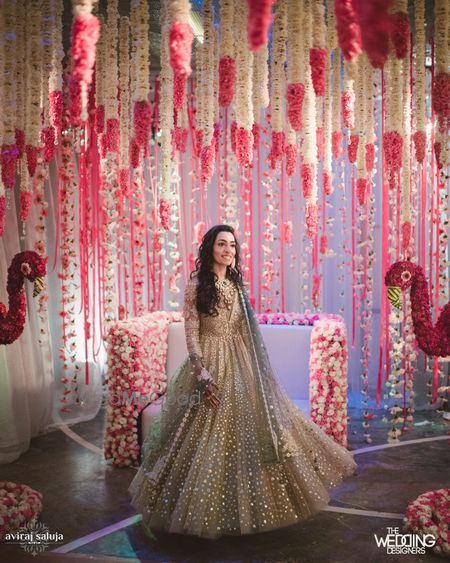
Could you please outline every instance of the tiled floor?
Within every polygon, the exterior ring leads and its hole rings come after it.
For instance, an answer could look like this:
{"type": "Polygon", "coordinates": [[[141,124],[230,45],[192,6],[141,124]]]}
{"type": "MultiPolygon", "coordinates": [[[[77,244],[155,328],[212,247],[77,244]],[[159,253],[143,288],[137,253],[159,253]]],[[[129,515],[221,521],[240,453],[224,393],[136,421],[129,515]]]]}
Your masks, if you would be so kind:
{"type": "MultiPolygon", "coordinates": [[[[84,537],[80,542],[69,547],[70,553],[52,553],[53,545],[36,559],[26,555],[20,546],[0,546],[0,560],[11,562],[26,560],[49,561],[157,561],[222,562],[243,561],[379,563],[380,561],[414,563],[438,560],[434,555],[388,555],[375,544],[374,534],[385,536],[387,526],[402,526],[400,515],[404,512],[407,502],[423,492],[450,485],[450,437],[356,453],[358,472],[334,491],[329,510],[324,511],[295,526],[258,535],[219,539],[214,541],[185,536],[158,534],[153,538],[146,535],[129,503],[127,488],[135,473],[135,469],[118,469],[106,464],[101,455],[85,448],[59,430],[32,439],[31,448],[12,464],[0,466],[0,480],[10,480],[27,484],[43,493],[45,506],[40,520],[52,531],[64,534],[64,545],[84,537]],[[114,529],[99,532],[110,525],[114,529]],[[95,537],[85,539],[92,533],[95,537]]],[[[435,411],[417,412],[414,427],[402,437],[402,443],[422,438],[445,437],[450,430],[450,424],[435,411]]],[[[94,420],[72,426],[72,430],[95,446],[102,448],[104,414],[102,410],[94,420]]],[[[349,439],[350,449],[369,448],[362,438],[360,409],[351,408],[350,413],[349,439]]],[[[371,426],[373,441],[372,446],[386,444],[387,426],[378,419],[373,419],[371,426]]]]}

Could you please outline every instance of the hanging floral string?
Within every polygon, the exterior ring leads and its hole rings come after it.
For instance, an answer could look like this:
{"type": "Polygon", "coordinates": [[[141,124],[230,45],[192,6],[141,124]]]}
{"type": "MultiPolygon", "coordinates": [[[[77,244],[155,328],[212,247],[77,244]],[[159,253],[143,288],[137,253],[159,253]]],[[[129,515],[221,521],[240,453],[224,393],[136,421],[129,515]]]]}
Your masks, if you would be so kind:
{"type": "Polygon", "coordinates": [[[275,0],[247,0],[248,8],[247,22],[248,38],[248,43],[252,51],[255,51],[259,49],[268,42],[268,34],[270,26],[272,22],[272,5],[275,0]]]}
{"type": "Polygon", "coordinates": [[[435,15],[434,28],[435,34],[434,38],[435,50],[435,60],[436,60],[434,81],[432,95],[433,107],[438,119],[439,128],[442,132],[447,131],[450,126],[450,74],[448,71],[449,60],[448,45],[449,36],[450,4],[445,0],[435,0],[435,15]]]}
{"type": "Polygon", "coordinates": [[[233,100],[236,77],[236,62],[234,56],[234,10],[235,0],[222,0],[220,3],[220,50],[219,54],[220,58],[219,63],[219,103],[221,107],[228,107],[233,100]]]}
{"type": "Polygon", "coordinates": [[[286,77],[285,74],[286,49],[287,31],[287,12],[285,3],[277,3],[276,8],[276,12],[273,29],[273,46],[271,64],[271,117],[272,143],[269,161],[271,168],[275,169],[277,161],[283,160],[285,148],[284,115],[284,102],[286,77]]]}
{"type": "MultiPolygon", "coordinates": [[[[151,110],[149,100],[149,55],[150,51],[149,28],[149,9],[147,0],[133,0],[132,7],[132,13],[134,12],[135,21],[132,22],[133,42],[134,54],[133,52],[134,70],[132,77],[132,89],[131,96],[133,104],[133,117],[134,139],[140,149],[144,149],[144,154],[147,154],[151,120],[151,110]]],[[[167,43],[167,37],[161,36],[167,43]]],[[[169,99],[173,99],[171,91],[169,99]]]]}
{"type": "Polygon", "coordinates": [[[372,0],[368,2],[365,0],[354,0],[351,2],[348,0],[343,0],[349,4],[353,4],[358,16],[362,46],[366,52],[373,67],[375,68],[382,69],[387,59],[389,51],[389,36],[391,29],[391,16],[388,11],[392,3],[392,0],[372,0]]]}
{"type": "Polygon", "coordinates": [[[192,71],[191,66],[191,53],[193,38],[194,38],[192,28],[188,22],[191,5],[188,0],[170,0],[168,7],[168,14],[170,27],[169,34],[170,62],[173,72],[173,78],[174,90],[173,94],[174,102],[174,106],[177,111],[181,110],[183,103],[187,81],[192,71]]]}
{"type": "Polygon", "coordinates": [[[17,160],[19,156],[19,151],[16,144],[15,123],[15,109],[16,87],[15,64],[16,38],[14,31],[15,15],[14,3],[8,2],[3,8],[3,20],[1,25],[4,29],[0,29],[3,33],[3,74],[2,78],[3,84],[3,105],[1,135],[2,133],[1,158],[0,206],[0,235],[2,235],[4,230],[4,219],[6,211],[6,204],[5,187],[10,190],[14,189],[15,183],[17,160]]]}
{"type": "Polygon", "coordinates": [[[203,7],[203,17],[204,39],[202,50],[202,87],[205,88],[203,100],[204,105],[203,120],[203,132],[202,147],[200,155],[201,169],[201,180],[204,185],[210,182],[214,172],[215,151],[214,128],[214,98],[210,91],[211,85],[214,84],[214,29],[212,5],[210,0],[205,0],[203,7]]]}
{"type": "Polygon", "coordinates": [[[417,162],[423,163],[426,152],[426,130],[425,126],[426,118],[425,91],[425,7],[424,0],[416,0],[414,7],[415,27],[415,89],[414,87],[415,109],[414,113],[415,119],[415,131],[413,136],[415,148],[415,154],[417,162]]]}
{"type": "Polygon", "coordinates": [[[324,16],[324,4],[321,2],[313,2],[313,36],[312,47],[309,53],[309,59],[313,86],[316,96],[324,96],[325,92],[326,66],[327,61],[326,40],[326,28],[324,16]]]}
{"type": "Polygon", "coordinates": [[[399,175],[402,164],[403,145],[402,128],[402,81],[398,78],[401,76],[402,62],[396,56],[391,54],[384,69],[385,77],[385,103],[386,111],[385,130],[383,138],[383,148],[390,189],[399,185],[400,179],[399,175]]]}
{"type": "MultiPolygon", "coordinates": [[[[16,105],[15,112],[16,116],[15,133],[15,139],[18,152],[18,156],[21,160],[25,149],[25,88],[26,78],[25,80],[26,64],[25,58],[26,52],[26,39],[25,35],[26,29],[26,13],[24,0],[16,0],[16,37],[17,47],[15,55],[16,105]]],[[[55,20],[55,29],[61,31],[61,13],[55,15],[55,18],[59,17],[59,23],[55,20]]],[[[53,36],[57,35],[57,31],[53,31],[53,36]]],[[[61,32],[58,36],[61,42],[61,32]]]]}
{"type": "Polygon", "coordinates": [[[267,108],[270,102],[268,79],[268,49],[267,45],[263,45],[260,49],[255,52],[253,56],[253,78],[252,95],[253,105],[254,123],[253,127],[254,147],[255,151],[260,145],[260,118],[261,110],[267,108]]]}
{"type": "Polygon", "coordinates": [[[289,0],[288,7],[287,27],[289,52],[287,70],[287,89],[286,94],[287,114],[291,127],[296,131],[300,131],[303,126],[303,119],[302,115],[304,95],[305,91],[304,78],[306,70],[305,51],[303,47],[303,11],[296,0],[289,0]]]}
{"type": "Polygon", "coordinates": [[[62,127],[63,98],[62,91],[62,62],[64,55],[62,40],[62,20],[63,4],[62,0],[56,0],[51,3],[53,27],[52,28],[51,51],[51,63],[50,67],[48,92],[49,102],[49,117],[51,125],[54,129],[55,139],[57,143],[61,135],[62,127]]]}
{"type": "Polygon", "coordinates": [[[235,136],[236,148],[236,155],[238,164],[243,167],[251,165],[253,158],[253,135],[252,80],[253,55],[248,46],[246,26],[247,16],[247,7],[245,1],[235,5],[236,47],[236,59],[237,69],[236,92],[236,123],[237,127],[235,136]]]}
{"type": "MultiPolygon", "coordinates": [[[[403,61],[403,72],[402,74],[403,86],[403,158],[401,176],[401,223],[402,249],[404,254],[404,258],[411,257],[412,253],[411,240],[412,227],[411,204],[411,179],[410,156],[412,152],[411,135],[411,93],[410,84],[411,74],[409,52],[409,39],[408,41],[408,55],[403,61]]],[[[397,12],[401,15],[405,12],[397,12]]]]}
{"type": "Polygon", "coordinates": [[[357,13],[353,5],[352,0],[334,0],[334,7],[339,45],[346,60],[350,61],[356,57],[361,51],[361,33],[357,13]]]}
{"type": "Polygon", "coordinates": [[[122,197],[126,197],[128,193],[130,173],[129,168],[129,147],[130,125],[129,115],[130,111],[130,90],[129,53],[130,31],[130,23],[128,17],[120,17],[120,24],[119,57],[119,85],[120,107],[120,125],[119,129],[120,135],[120,159],[119,182],[122,197]]]}
{"type": "Polygon", "coordinates": [[[72,25],[71,50],[71,55],[73,63],[72,68],[72,77],[80,93],[80,114],[78,115],[78,101],[73,98],[72,103],[77,108],[77,112],[75,118],[80,117],[84,122],[87,118],[88,89],[92,81],[93,71],[95,62],[96,44],[99,38],[100,30],[100,24],[98,18],[91,13],[96,0],[72,0],[73,12],[74,17],[72,25]]]}
{"type": "Polygon", "coordinates": [[[160,87],[159,121],[161,132],[161,141],[160,164],[161,178],[160,191],[159,214],[162,226],[167,231],[171,228],[171,208],[173,199],[173,195],[171,191],[171,134],[174,124],[173,85],[173,75],[169,61],[168,28],[168,16],[164,3],[161,12],[161,45],[160,58],[161,64],[160,87]]]}
{"type": "Polygon", "coordinates": [[[99,136],[104,132],[105,124],[104,90],[104,85],[107,80],[107,67],[105,59],[105,51],[106,47],[105,42],[105,38],[106,34],[104,17],[100,14],[99,19],[101,32],[96,51],[95,78],[95,131],[99,136]]]}

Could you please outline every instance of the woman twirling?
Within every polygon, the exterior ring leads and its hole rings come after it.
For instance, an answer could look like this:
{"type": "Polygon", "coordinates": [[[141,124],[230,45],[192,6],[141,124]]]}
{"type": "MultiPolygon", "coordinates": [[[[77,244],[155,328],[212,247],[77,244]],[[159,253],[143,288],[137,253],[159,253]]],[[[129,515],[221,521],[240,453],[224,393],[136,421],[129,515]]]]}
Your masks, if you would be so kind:
{"type": "Polygon", "coordinates": [[[298,409],[281,387],[272,370],[265,346],[243,282],[239,264],[239,246],[231,226],[219,225],[210,229],[203,238],[196,264],[185,291],[184,311],[186,339],[189,355],[170,380],[165,403],[143,446],[143,462],[130,487],[133,505],[142,513],[144,525],[152,529],[212,538],[261,532],[291,525],[322,509],[329,501],[329,490],[355,471],[356,465],[350,452],[336,443],[298,409]],[[191,400],[200,395],[202,400],[191,400]]]}

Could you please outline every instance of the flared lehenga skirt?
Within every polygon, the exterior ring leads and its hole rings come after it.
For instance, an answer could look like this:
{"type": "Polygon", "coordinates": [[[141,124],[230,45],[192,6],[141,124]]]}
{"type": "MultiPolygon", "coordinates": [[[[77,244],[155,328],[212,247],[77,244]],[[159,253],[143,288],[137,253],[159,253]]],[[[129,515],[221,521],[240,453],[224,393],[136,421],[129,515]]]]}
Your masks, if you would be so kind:
{"type": "MultiPolygon", "coordinates": [[[[289,431],[289,441],[296,453],[282,463],[264,464],[258,442],[255,394],[259,392],[255,382],[248,350],[241,334],[238,332],[225,338],[205,334],[201,338],[204,362],[217,383],[220,406],[216,409],[202,401],[186,409],[180,428],[162,444],[161,454],[151,467],[141,466],[129,489],[132,496],[132,504],[142,515],[144,525],[153,530],[215,538],[225,535],[240,535],[267,531],[291,525],[319,511],[328,504],[330,490],[355,471],[356,465],[352,455],[328,436],[290,401],[286,400],[285,408],[294,422],[289,431]]],[[[180,383],[191,378],[190,363],[186,360],[174,376],[180,383]]]]}

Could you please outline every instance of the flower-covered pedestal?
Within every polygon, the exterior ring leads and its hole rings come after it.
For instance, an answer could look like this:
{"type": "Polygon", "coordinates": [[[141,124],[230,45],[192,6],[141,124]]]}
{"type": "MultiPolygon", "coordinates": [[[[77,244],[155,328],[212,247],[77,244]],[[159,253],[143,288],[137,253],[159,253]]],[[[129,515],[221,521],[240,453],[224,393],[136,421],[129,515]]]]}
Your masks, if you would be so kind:
{"type": "Polygon", "coordinates": [[[0,539],[4,538],[6,533],[15,531],[22,527],[27,523],[37,519],[42,511],[42,494],[26,485],[5,481],[0,481],[0,539]]]}
{"type": "Polygon", "coordinates": [[[346,328],[343,319],[336,315],[326,315],[314,323],[311,339],[310,358],[310,387],[309,394],[311,419],[338,443],[345,447],[347,446],[347,416],[348,358],[346,328]]]}
{"type": "Polygon", "coordinates": [[[112,326],[107,336],[108,350],[108,394],[107,415],[104,445],[104,455],[107,460],[111,459],[115,466],[130,466],[139,463],[140,449],[138,438],[138,416],[147,404],[155,400],[165,392],[167,384],[166,369],[168,327],[170,323],[182,321],[182,313],[160,311],[127,320],[119,321],[112,326]]]}

